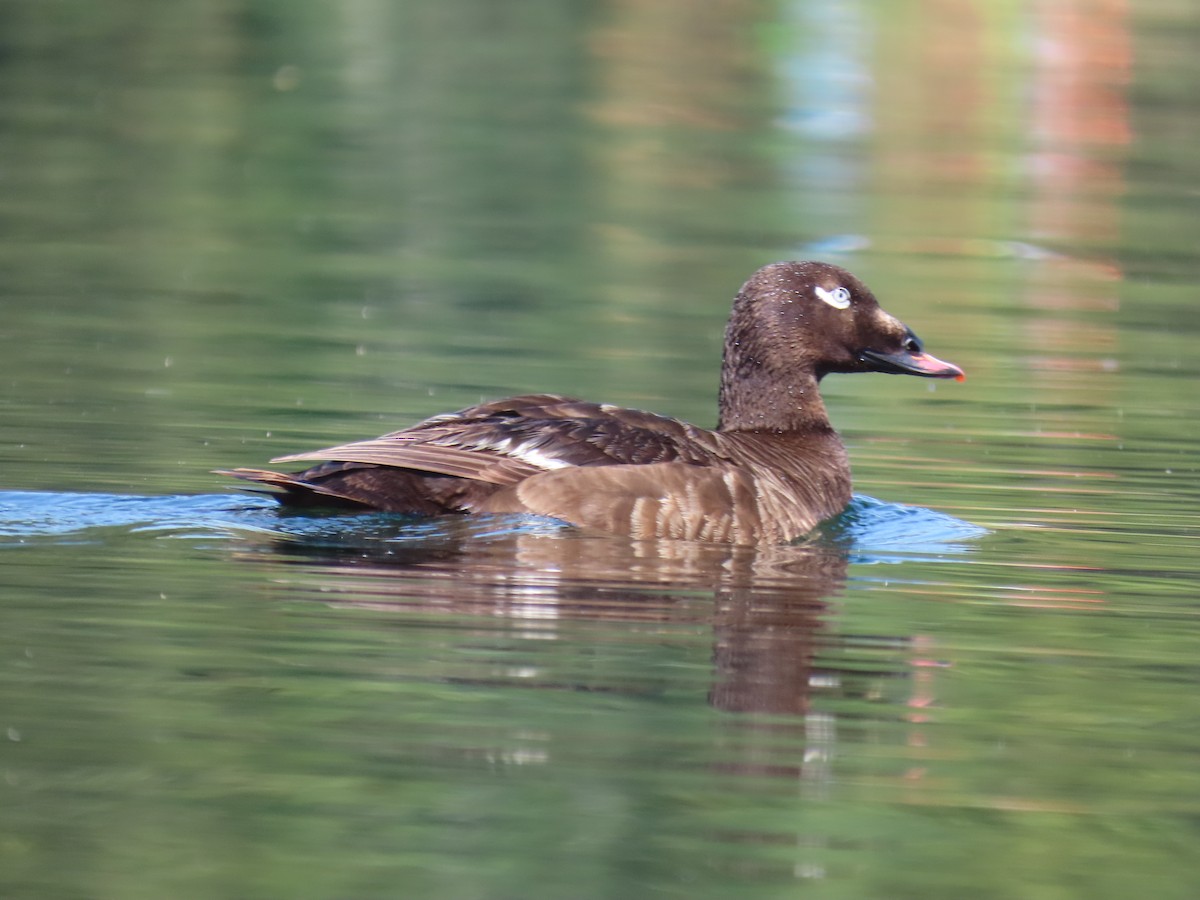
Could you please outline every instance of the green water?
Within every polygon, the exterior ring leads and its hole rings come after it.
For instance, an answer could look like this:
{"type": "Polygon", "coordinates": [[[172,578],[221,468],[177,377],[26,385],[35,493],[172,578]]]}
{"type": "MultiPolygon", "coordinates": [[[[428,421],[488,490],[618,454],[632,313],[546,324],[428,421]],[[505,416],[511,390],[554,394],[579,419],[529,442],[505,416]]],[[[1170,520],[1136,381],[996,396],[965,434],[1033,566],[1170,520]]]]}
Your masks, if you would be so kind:
{"type": "Polygon", "coordinates": [[[1196,584],[1200,583],[1196,222],[1200,14],[1179,3],[959,4],[768,2],[582,4],[138,3],[11,4],[0,18],[0,896],[48,898],[567,898],[634,897],[1191,898],[1200,884],[1196,584]],[[685,544],[637,544],[528,520],[430,522],[286,516],[208,472],[378,433],[486,398],[548,389],[713,423],[721,327],[737,285],[765,261],[822,257],[850,267],[941,356],[968,370],[964,385],[875,376],[828,378],[824,395],[850,449],[859,496],[847,515],[802,546],[753,551],[685,544]]]}

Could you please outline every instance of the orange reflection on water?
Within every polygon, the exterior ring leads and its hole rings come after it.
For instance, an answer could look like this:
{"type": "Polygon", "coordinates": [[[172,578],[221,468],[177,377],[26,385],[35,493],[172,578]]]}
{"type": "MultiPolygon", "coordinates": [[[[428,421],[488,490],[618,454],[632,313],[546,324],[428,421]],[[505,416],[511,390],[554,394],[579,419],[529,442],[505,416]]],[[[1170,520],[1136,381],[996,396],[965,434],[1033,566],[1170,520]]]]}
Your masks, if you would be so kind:
{"type": "MultiPolygon", "coordinates": [[[[1132,138],[1126,90],[1131,79],[1132,57],[1128,4],[1122,0],[1044,0],[1033,7],[1036,36],[1031,96],[1030,129],[1033,144],[1027,159],[1027,173],[1034,190],[1029,215],[1029,230],[1033,238],[1075,247],[1094,247],[1090,261],[1060,258],[1036,273],[1027,300],[1033,308],[1065,311],[1115,310],[1119,302],[1116,286],[1123,274],[1110,252],[1120,235],[1120,199],[1125,189],[1122,150],[1132,138]]],[[[1029,321],[1026,331],[1031,346],[1046,348],[1048,368],[1077,368],[1080,354],[1093,355],[1118,345],[1115,326],[1094,316],[1084,330],[1078,321],[1029,321]]],[[[1097,362],[1108,371],[1116,367],[1101,359],[1097,362]]],[[[1051,389],[1055,378],[1043,379],[1051,389]]]]}

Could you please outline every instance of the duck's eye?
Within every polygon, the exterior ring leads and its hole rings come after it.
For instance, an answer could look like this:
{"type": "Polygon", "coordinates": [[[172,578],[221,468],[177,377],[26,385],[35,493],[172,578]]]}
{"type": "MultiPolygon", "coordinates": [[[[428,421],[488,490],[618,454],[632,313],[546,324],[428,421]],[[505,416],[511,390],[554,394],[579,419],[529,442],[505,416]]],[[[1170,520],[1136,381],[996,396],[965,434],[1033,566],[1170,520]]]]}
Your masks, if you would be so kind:
{"type": "Polygon", "coordinates": [[[826,290],[819,286],[815,286],[815,294],[824,302],[837,309],[845,309],[849,307],[851,300],[851,296],[850,291],[846,288],[841,286],[837,286],[831,290],[826,290]]]}
{"type": "Polygon", "coordinates": [[[920,342],[916,337],[910,336],[903,343],[903,348],[907,353],[918,354],[922,352],[922,346],[920,342]]]}

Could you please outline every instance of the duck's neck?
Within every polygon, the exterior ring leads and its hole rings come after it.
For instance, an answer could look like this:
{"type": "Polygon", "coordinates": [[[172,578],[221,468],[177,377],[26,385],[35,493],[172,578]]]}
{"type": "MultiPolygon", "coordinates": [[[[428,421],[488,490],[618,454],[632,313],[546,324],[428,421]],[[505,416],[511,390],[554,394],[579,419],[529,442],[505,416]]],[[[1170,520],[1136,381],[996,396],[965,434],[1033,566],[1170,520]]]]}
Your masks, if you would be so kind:
{"type": "Polygon", "coordinates": [[[753,361],[735,361],[723,368],[719,399],[718,431],[802,432],[808,433],[832,429],[819,389],[818,378],[813,374],[782,380],[753,361]]]}

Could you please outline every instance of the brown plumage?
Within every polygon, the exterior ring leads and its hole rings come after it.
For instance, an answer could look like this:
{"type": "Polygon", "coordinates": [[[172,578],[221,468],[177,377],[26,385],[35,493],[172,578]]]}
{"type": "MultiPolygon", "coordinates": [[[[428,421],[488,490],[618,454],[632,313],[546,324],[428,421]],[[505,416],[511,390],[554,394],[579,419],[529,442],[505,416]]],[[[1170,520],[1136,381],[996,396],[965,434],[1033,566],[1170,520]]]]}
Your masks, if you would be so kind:
{"type": "Polygon", "coordinates": [[[726,331],[716,431],[650,413],[545,394],[512,397],[437,416],[383,437],[277,458],[273,462],[326,460],[294,475],[249,468],[221,473],[282,489],[278,497],[285,504],[367,508],[429,515],[445,513],[530,513],[554,517],[577,525],[642,538],[672,538],[748,544],[785,541],[800,536],[845,507],[851,496],[850,470],[844,447],[831,425],[817,386],[826,373],[873,371],[962,380],[961,369],[923,353],[921,343],[905,325],[881,309],[869,289],[845,269],[819,262],[784,262],[760,268],[739,290],[726,331]]]}

